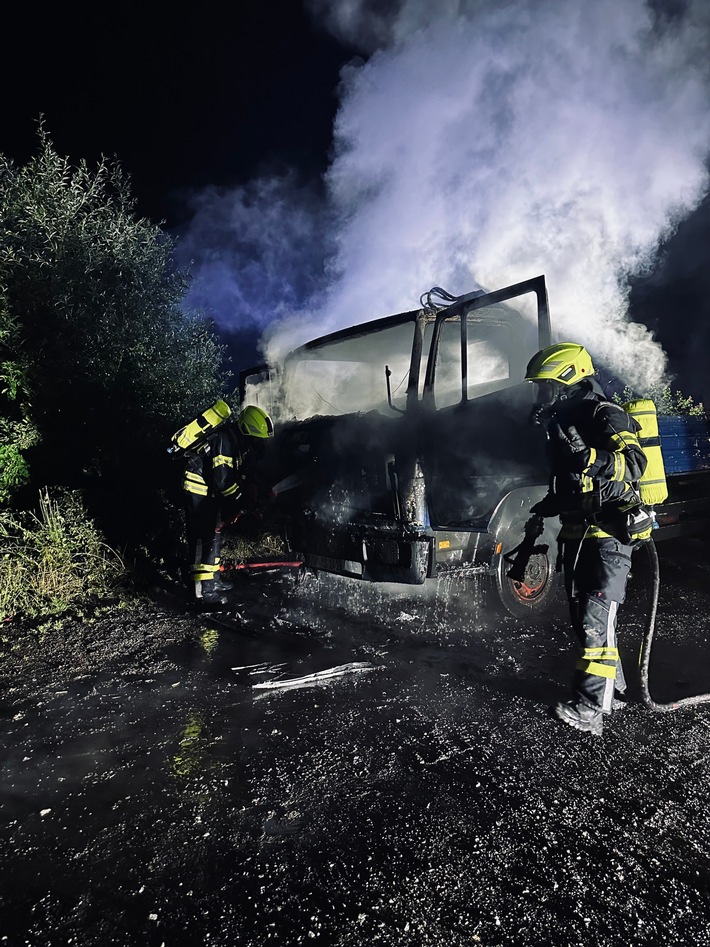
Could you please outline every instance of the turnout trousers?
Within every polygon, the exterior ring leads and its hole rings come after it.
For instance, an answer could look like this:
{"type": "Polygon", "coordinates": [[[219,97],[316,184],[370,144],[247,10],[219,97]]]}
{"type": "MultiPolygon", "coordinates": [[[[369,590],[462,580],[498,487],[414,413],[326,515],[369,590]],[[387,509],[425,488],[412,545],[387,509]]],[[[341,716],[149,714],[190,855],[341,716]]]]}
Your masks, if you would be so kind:
{"type": "Polygon", "coordinates": [[[572,626],[581,645],[582,653],[576,667],[573,682],[574,699],[588,706],[607,713],[611,712],[615,688],[620,694],[625,691],[626,686],[617,643],[617,610],[624,600],[631,563],[632,548],[611,537],[563,540],[563,562],[565,587],[569,603],[572,626]]]}
{"type": "Polygon", "coordinates": [[[221,539],[221,512],[219,500],[215,497],[186,493],[185,497],[186,507],[186,534],[192,582],[194,586],[194,594],[196,598],[202,598],[202,592],[211,588],[211,583],[219,570],[221,539]]]}

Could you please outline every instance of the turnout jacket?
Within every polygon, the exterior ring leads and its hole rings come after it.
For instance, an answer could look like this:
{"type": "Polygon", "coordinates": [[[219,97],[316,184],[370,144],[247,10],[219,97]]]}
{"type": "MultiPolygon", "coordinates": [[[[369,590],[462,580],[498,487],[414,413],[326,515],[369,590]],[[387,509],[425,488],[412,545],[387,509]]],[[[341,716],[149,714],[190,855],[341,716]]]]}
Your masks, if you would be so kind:
{"type": "Polygon", "coordinates": [[[548,426],[552,465],[551,491],[562,522],[561,538],[616,536],[620,531],[620,523],[628,511],[640,505],[638,482],[648,463],[637,438],[640,426],[622,407],[606,400],[600,387],[594,380],[582,382],[582,392],[557,406],[548,426]]]}
{"type": "Polygon", "coordinates": [[[238,434],[231,425],[227,425],[214,432],[196,451],[188,451],[182,489],[196,497],[212,497],[234,501],[239,500],[242,486],[240,472],[244,459],[245,452],[240,449],[238,434]]]}

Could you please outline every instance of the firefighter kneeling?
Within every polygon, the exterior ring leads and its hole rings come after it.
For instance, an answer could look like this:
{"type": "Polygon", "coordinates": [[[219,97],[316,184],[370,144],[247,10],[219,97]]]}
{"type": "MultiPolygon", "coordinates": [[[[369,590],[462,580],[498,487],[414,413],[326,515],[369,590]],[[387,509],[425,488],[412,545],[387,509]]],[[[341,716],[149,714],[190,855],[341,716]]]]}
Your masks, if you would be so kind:
{"type": "Polygon", "coordinates": [[[530,511],[544,517],[559,516],[565,586],[569,603],[572,624],[583,650],[574,675],[572,698],[551,708],[557,718],[572,727],[598,735],[602,733],[603,717],[621,704],[614,695],[623,695],[626,688],[616,637],[617,610],[624,600],[634,544],[649,537],[654,522],[641,500],[638,485],[648,463],[639,441],[640,424],[621,406],[608,401],[596,380],[591,357],[581,345],[562,343],[545,348],[530,359],[525,378],[538,386],[539,396],[532,420],[546,426],[551,463],[550,493],[530,511]]]}
{"type": "Polygon", "coordinates": [[[249,460],[259,443],[273,435],[273,425],[267,413],[257,406],[248,405],[240,412],[234,423],[230,419],[230,408],[220,400],[202,415],[173,436],[173,450],[184,454],[186,461],[183,483],[186,506],[186,527],[191,575],[191,596],[196,604],[202,607],[215,607],[226,603],[225,593],[232,587],[220,574],[221,531],[223,523],[233,521],[244,508],[244,482],[249,460]]]}

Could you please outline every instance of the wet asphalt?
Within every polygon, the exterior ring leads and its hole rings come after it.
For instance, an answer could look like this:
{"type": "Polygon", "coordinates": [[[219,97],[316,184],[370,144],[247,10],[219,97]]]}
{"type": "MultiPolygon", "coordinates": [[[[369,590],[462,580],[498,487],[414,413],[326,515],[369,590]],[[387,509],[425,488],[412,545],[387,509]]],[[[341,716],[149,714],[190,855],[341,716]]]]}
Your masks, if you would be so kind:
{"type": "MultiPolygon", "coordinates": [[[[710,705],[656,715],[641,705],[636,665],[645,620],[649,583],[645,561],[638,559],[620,622],[620,646],[630,684],[629,706],[608,718],[601,739],[573,731],[551,718],[547,707],[566,695],[575,655],[562,603],[540,624],[494,613],[478,578],[439,580],[422,589],[372,587],[350,580],[285,571],[240,578],[224,612],[190,617],[169,603],[147,616],[117,616],[102,625],[81,629],[82,662],[60,637],[44,641],[40,664],[28,653],[3,697],[0,808],[0,946],[116,945],[245,947],[307,945],[594,945],[710,944],[710,832],[709,823],[710,705]],[[127,653],[110,645],[123,634],[135,643],[127,653]]],[[[649,684],[658,702],[710,690],[710,545],[697,541],[660,545],[662,592],[649,684]]]]}

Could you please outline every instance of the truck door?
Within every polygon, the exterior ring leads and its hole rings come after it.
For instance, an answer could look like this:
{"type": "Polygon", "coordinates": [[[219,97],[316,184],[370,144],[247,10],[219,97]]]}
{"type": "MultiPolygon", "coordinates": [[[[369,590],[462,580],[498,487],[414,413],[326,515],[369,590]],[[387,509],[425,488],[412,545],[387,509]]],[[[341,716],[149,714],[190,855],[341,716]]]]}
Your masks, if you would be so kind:
{"type": "Polygon", "coordinates": [[[252,404],[262,408],[273,417],[278,414],[278,381],[275,370],[270,369],[268,365],[262,364],[240,372],[239,383],[240,401],[242,405],[252,404]]]}
{"type": "Polygon", "coordinates": [[[498,501],[512,489],[545,481],[544,439],[528,423],[534,396],[533,386],[523,380],[527,362],[536,351],[549,344],[550,334],[545,282],[543,276],[488,294],[464,297],[440,312],[428,330],[428,358],[420,405],[419,450],[425,481],[430,526],[438,530],[485,530],[498,501]]]}

